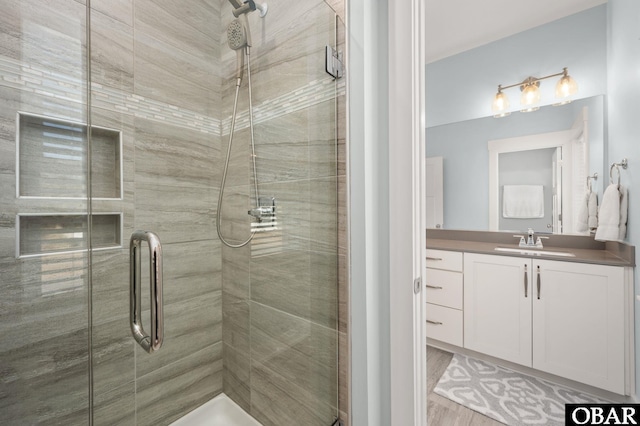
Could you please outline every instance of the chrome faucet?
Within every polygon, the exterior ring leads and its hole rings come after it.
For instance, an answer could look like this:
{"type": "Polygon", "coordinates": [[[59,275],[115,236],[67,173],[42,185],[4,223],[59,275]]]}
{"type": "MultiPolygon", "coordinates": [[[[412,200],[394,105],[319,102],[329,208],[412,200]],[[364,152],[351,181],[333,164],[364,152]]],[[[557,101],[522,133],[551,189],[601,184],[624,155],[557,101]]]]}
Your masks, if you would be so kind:
{"type": "Polygon", "coordinates": [[[550,237],[544,237],[538,236],[536,241],[535,236],[535,231],[531,228],[528,228],[527,235],[528,233],[526,241],[524,235],[515,235],[512,237],[520,239],[519,243],[519,247],[532,248],[536,248],[540,249],[543,248],[542,239],[547,239],[550,237]]]}

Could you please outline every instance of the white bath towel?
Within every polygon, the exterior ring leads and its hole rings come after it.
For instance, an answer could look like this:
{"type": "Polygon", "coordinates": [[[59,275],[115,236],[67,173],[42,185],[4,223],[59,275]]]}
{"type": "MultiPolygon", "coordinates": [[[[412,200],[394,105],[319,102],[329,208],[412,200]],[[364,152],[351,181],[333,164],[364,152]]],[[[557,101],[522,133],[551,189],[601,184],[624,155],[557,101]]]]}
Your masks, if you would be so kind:
{"type": "Polygon", "coordinates": [[[577,232],[587,232],[589,229],[589,205],[590,191],[587,191],[584,196],[579,206],[577,221],[575,226],[577,232]]]}
{"type": "Polygon", "coordinates": [[[503,185],[503,218],[540,218],[544,217],[544,189],[542,185],[503,185]]]}
{"type": "Polygon", "coordinates": [[[628,206],[626,187],[625,189],[622,185],[612,184],[606,188],[600,208],[599,213],[599,221],[597,230],[594,238],[599,241],[622,241],[626,233],[627,210],[628,206]]]}
{"type": "Polygon", "coordinates": [[[594,232],[598,226],[598,200],[596,192],[590,191],[589,195],[588,204],[588,224],[589,230],[594,232]]]}
{"type": "Polygon", "coordinates": [[[594,232],[598,225],[598,215],[597,194],[589,189],[585,194],[585,195],[579,207],[576,228],[576,232],[585,232],[589,231],[594,232]]]}

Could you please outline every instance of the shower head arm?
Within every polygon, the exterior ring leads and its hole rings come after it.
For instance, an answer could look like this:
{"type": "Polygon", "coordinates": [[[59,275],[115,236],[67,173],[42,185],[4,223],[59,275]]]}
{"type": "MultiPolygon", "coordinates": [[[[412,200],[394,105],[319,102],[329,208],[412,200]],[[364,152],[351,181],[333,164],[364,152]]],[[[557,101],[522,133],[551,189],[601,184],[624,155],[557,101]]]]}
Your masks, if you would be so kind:
{"type": "Polygon", "coordinates": [[[240,4],[237,0],[229,0],[234,7],[233,14],[236,18],[244,14],[247,14],[256,10],[260,10],[260,17],[264,17],[267,13],[268,7],[266,3],[261,4],[257,3],[253,0],[245,0],[244,4],[240,4]]]}

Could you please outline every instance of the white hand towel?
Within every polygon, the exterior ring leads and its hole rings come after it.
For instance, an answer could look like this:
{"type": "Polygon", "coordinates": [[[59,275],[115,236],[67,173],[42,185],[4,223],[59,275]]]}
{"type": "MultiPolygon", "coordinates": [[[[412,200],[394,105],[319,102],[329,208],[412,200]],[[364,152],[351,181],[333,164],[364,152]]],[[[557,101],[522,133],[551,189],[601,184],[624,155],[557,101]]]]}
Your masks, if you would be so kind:
{"type": "Polygon", "coordinates": [[[593,231],[598,227],[598,201],[596,192],[591,191],[589,195],[588,204],[588,228],[593,231]]]}
{"type": "Polygon", "coordinates": [[[620,232],[621,206],[621,195],[617,184],[611,184],[606,188],[600,208],[599,215],[599,224],[594,238],[599,241],[618,241],[620,232]]]}
{"type": "Polygon", "coordinates": [[[589,201],[591,192],[589,190],[585,195],[579,206],[579,208],[576,226],[576,232],[587,232],[589,229],[589,201]]]}
{"type": "Polygon", "coordinates": [[[540,218],[544,217],[544,191],[542,185],[503,185],[503,218],[540,218]]]}
{"type": "Polygon", "coordinates": [[[619,229],[619,233],[618,237],[619,241],[623,241],[626,236],[627,225],[628,209],[628,192],[626,188],[621,185],[617,185],[619,186],[618,190],[620,194],[620,212],[619,229]]]}

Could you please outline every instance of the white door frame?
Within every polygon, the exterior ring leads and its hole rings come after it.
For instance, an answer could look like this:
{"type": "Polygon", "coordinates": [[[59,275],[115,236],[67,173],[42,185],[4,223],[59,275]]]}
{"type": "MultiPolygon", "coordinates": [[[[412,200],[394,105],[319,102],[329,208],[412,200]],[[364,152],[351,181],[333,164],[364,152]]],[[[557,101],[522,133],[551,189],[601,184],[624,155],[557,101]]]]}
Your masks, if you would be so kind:
{"type": "Polygon", "coordinates": [[[424,185],[425,171],[425,6],[423,0],[349,0],[347,4],[349,70],[347,74],[349,139],[348,160],[350,313],[351,383],[351,423],[355,426],[426,426],[426,340],[424,317],[424,290],[414,296],[413,279],[424,275],[426,246],[424,185]]]}
{"type": "Polygon", "coordinates": [[[390,308],[391,350],[390,357],[391,381],[391,425],[426,425],[426,375],[426,350],[425,293],[421,284],[426,271],[426,188],[425,103],[426,37],[425,33],[426,9],[424,0],[412,0],[409,8],[406,1],[389,1],[389,174],[390,200],[390,308]],[[413,287],[419,279],[419,287],[416,293],[413,287]]]}

